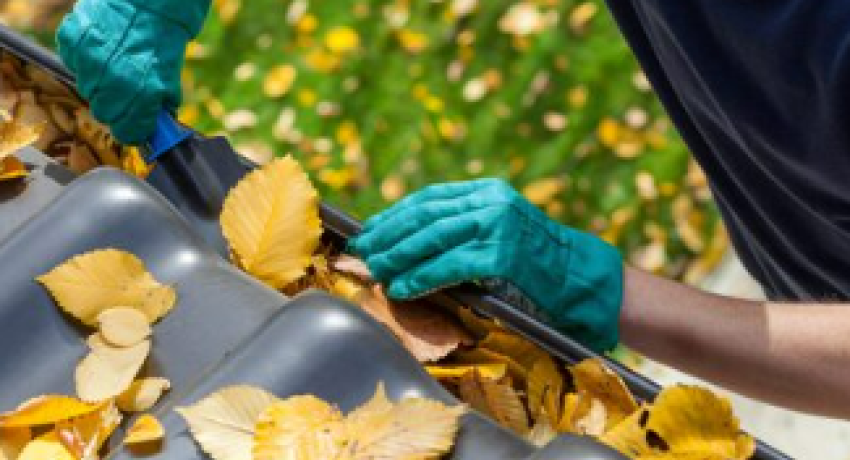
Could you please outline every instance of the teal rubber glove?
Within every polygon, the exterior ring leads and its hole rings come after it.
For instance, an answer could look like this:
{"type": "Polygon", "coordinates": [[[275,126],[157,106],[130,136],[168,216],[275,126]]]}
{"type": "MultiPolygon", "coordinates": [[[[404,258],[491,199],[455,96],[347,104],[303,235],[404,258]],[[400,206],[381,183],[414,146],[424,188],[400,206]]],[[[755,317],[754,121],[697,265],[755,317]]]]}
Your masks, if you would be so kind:
{"type": "Polygon", "coordinates": [[[375,277],[385,285],[389,296],[398,299],[416,298],[436,290],[466,281],[501,279],[518,288],[535,306],[544,321],[598,352],[610,350],[618,344],[618,326],[623,287],[623,263],[618,250],[597,238],[554,222],[502,180],[485,179],[473,181],[430,186],[402,200],[398,204],[368,220],[360,234],[351,240],[349,249],[364,259],[375,277]]]}
{"type": "Polygon", "coordinates": [[[189,41],[199,33],[210,6],[210,0],[80,0],[62,22],[57,35],[59,53],[65,64],[76,77],[79,92],[90,104],[93,116],[110,127],[113,134],[121,143],[133,145],[141,144],[153,134],[158,113],[163,109],[174,110],[179,106],[181,99],[180,77],[186,48],[189,41]]]}

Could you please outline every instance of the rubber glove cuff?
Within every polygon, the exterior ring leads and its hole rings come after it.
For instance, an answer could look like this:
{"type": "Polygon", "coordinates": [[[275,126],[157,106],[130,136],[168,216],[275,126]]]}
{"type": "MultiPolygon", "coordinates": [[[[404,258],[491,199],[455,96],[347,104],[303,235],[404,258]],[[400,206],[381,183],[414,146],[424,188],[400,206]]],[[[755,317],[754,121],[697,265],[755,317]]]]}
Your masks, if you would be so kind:
{"type": "Polygon", "coordinates": [[[550,312],[551,324],[556,328],[579,341],[598,353],[609,351],[615,348],[619,341],[619,324],[623,295],[623,263],[621,255],[618,250],[595,236],[564,227],[563,231],[571,233],[571,239],[573,246],[567,265],[563,302],[566,307],[550,312]]]}
{"type": "Polygon", "coordinates": [[[521,227],[526,229],[523,239],[524,255],[515,258],[517,266],[511,270],[510,280],[535,306],[534,313],[548,324],[599,353],[612,350],[619,343],[619,323],[623,294],[623,260],[617,249],[595,236],[554,222],[536,209],[529,209],[517,215],[528,221],[521,227]],[[529,257],[538,259],[537,263],[527,263],[529,257]]]}

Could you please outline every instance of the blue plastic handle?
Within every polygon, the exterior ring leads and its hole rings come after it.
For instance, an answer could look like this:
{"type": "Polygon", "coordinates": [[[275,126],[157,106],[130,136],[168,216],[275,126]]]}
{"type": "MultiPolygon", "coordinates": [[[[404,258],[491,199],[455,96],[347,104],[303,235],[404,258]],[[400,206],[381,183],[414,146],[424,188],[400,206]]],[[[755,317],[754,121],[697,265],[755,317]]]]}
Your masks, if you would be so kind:
{"type": "Polygon", "coordinates": [[[164,110],[158,115],[155,132],[147,142],[148,152],[147,161],[152,162],[159,158],[163,154],[170,151],[193,135],[193,131],[177,122],[173,116],[167,111],[164,110]]]}

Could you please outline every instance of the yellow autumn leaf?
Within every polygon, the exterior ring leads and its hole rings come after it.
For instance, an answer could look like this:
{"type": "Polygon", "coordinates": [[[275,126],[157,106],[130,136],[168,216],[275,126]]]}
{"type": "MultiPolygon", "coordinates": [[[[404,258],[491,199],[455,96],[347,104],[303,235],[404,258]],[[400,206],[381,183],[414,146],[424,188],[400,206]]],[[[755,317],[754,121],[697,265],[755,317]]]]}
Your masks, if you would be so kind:
{"type": "Polygon", "coordinates": [[[192,406],[175,409],[186,421],[194,438],[205,452],[214,460],[253,460],[252,453],[254,442],[255,430],[261,414],[279,399],[259,388],[247,386],[233,386],[224,388],[200,401],[192,406]]]}
{"type": "Polygon", "coordinates": [[[152,329],[145,314],[138,310],[131,308],[119,307],[105,310],[97,316],[98,326],[101,337],[109,344],[118,347],[132,347],[147,338],[152,334],[152,329]]]}
{"type": "Polygon", "coordinates": [[[534,363],[547,356],[546,352],[536,345],[525,339],[507,331],[494,331],[489,334],[479,343],[479,347],[485,349],[501,354],[510,358],[523,367],[526,371],[530,371],[534,363]]]}
{"type": "Polygon", "coordinates": [[[556,438],[559,434],[550,422],[551,418],[545,411],[544,409],[541,415],[534,424],[525,437],[525,439],[534,445],[540,447],[544,446],[556,438]]]}
{"type": "Polygon", "coordinates": [[[77,394],[83,401],[105,401],[120,395],[128,389],[143,365],[151,349],[151,340],[145,340],[133,346],[125,348],[117,348],[109,346],[92,349],[88,355],[80,361],[75,371],[75,379],[77,394]]]}
{"type": "Polygon", "coordinates": [[[293,66],[289,65],[280,65],[273,68],[267,73],[263,83],[263,90],[265,95],[270,98],[278,98],[283,96],[288,93],[296,78],[297,72],[293,66]]]}
{"type": "Polygon", "coordinates": [[[50,431],[45,434],[29,442],[22,451],[17,460],[77,460],[63,445],[59,440],[55,431],[50,431]]]}
{"type": "Polygon", "coordinates": [[[510,385],[483,378],[476,371],[462,376],[458,383],[458,388],[461,400],[477,411],[490,416],[500,424],[520,434],[525,434],[529,429],[528,415],[519,395],[510,385]]]}
{"type": "Polygon", "coordinates": [[[49,395],[34,398],[25,402],[13,411],[0,415],[0,428],[14,428],[40,426],[52,424],[98,411],[103,405],[98,403],[88,403],[69,396],[49,395]]]}
{"type": "Polygon", "coordinates": [[[341,54],[353,51],[359,47],[360,40],[356,31],[348,27],[337,27],[328,32],[328,33],[325,37],[325,44],[330,51],[341,54]]]}
{"type": "Polygon", "coordinates": [[[563,377],[551,356],[546,355],[536,360],[528,374],[527,387],[527,399],[529,411],[535,420],[540,420],[544,413],[551,425],[556,425],[560,419],[560,406],[561,398],[564,388],[564,382],[563,377]]]}
{"type": "Polygon", "coordinates": [[[74,257],[51,271],[39,277],[38,281],[48,289],[62,310],[90,326],[97,325],[97,316],[103,311],[118,306],[123,306],[137,309],[146,315],[151,324],[171,310],[176,302],[176,293],[173,288],[160,284],[147,271],[142,261],[132,254],[114,249],[106,249],[87,253],[74,257]]]}
{"type": "Polygon", "coordinates": [[[505,377],[507,373],[507,365],[504,363],[484,363],[476,365],[432,365],[426,366],[427,372],[434,378],[438,380],[456,380],[471,372],[478,372],[482,378],[498,381],[505,377]]]}
{"type": "Polygon", "coordinates": [[[152,408],[158,401],[164,392],[168,391],[171,385],[168,379],[156,377],[149,377],[136,380],[120,396],[116,398],[116,404],[119,409],[125,412],[143,412],[152,408]]]}
{"type": "Polygon", "coordinates": [[[340,441],[344,433],[342,424],[343,416],[335,407],[313,396],[306,395],[292,397],[271,404],[260,416],[256,426],[256,434],[254,438],[253,460],[308,459],[334,458],[338,453],[340,441]]]}
{"type": "Polygon", "coordinates": [[[23,449],[32,437],[32,432],[30,428],[26,427],[15,427],[13,428],[0,428],[0,460],[16,460],[23,449]]]}
{"type": "Polygon", "coordinates": [[[716,456],[727,459],[749,459],[755,450],[755,441],[740,430],[739,422],[733,413],[729,401],[705,389],[692,386],[679,385],[662,391],[650,408],[636,412],[602,436],[601,441],[629,456],[644,456],[664,454],[686,456],[690,458],[701,458],[698,456],[716,456]]]}
{"type": "Polygon", "coordinates": [[[221,221],[222,229],[240,267],[273,288],[280,289],[304,276],[312,261],[312,256],[319,244],[322,228],[318,210],[318,195],[300,165],[291,157],[287,156],[276,160],[249,174],[232,189],[225,200],[221,221]]]}
{"type": "Polygon", "coordinates": [[[30,145],[36,142],[42,134],[44,130],[44,124],[28,124],[17,120],[7,112],[0,110],[0,160],[7,158],[22,148],[30,145]]]}
{"type": "Polygon", "coordinates": [[[423,33],[406,29],[402,29],[397,34],[397,38],[403,49],[412,54],[418,54],[428,48],[428,37],[423,33]]]}
{"type": "Polygon", "coordinates": [[[127,431],[127,434],[123,441],[124,445],[131,445],[153,443],[161,441],[165,434],[164,429],[160,422],[153,416],[148,414],[144,414],[137,418],[127,431]]]}
{"type": "Polygon", "coordinates": [[[468,307],[460,306],[452,310],[453,314],[457,317],[466,330],[472,334],[477,341],[487,336],[491,332],[504,330],[493,320],[481,316],[468,307]]]}
{"type": "Polygon", "coordinates": [[[511,358],[497,352],[483,348],[479,347],[471,349],[462,349],[458,350],[452,354],[452,360],[454,364],[475,365],[497,363],[501,363],[506,365],[511,378],[517,381],[525,381],[527,378],[527,372],[525,368],[511,358]]]}
{"type": "Polygon", "coordinates": [[[350,413],[344,421],[347,438],[343,448],[337,458],[355,460],[384,459],[418,459],[439,458],[451,449],[459,426],[459,419],[465,412],[465,406],[448,406],[440,402],[419,398],[406,398],[394,404],[388,401],[382,384],[380,384],[372,400],[350,413]]]}
{"type": "Polygon", "coordinates": [[[154,168],[154,166],[146,162],[142,156],[138,148],[133,147],[124,149],[124,154],[121,161],[122,163],[122,170],[136,177],[143,179],[147,178],[154,168]]]}
{"type": "Polygon", "coordinates": [[[575,432],[579,434],[597,437],[605,433],[608,417],[608,413],[605,405],[599,400],[595,398],[583,398],[579,403],[587,408],[582,411],[580,416],[576,416],[573,422],[575,428],[575,432]]]}
{"type": "Polygon", "coordinates": [[[74,418],[58,422],[55,427],[55,432],[59,440],[65,448],[69,452],[76,458],[83,459],[93,458],[102,447],[121,422],[122,417],[116,408],[114,404],[109,403],[104,405],[97,411],[74,418]]]}
{"type": "Polygon", "coordinates": [[[572,433],[578,433],[579,431],[575,425],[575,421],[578,417],[579,412],[582,399],[578,394],[570,393],[563,396],[563,407],[561,411],[561,419],[556,427],[559,432],[572,433]]]}
{"type": "Polygon", "coordinates": [[[13,180],[25,177],[28,175],[28,171],[25,165],[17,158],[13,156],[9,156],[0,160],[0,182],[13,180]]]}
{"type": "MultiPolygon", "coordinates": [[[[590,410],[589,401],[597,400],[604,405],[607,419],[605,430],[610,429],[638,409],[638,405],[628,388],[618,375],[610,369],[598,358],[583,361],[569,368],[573,378],[573,383],[579,396],[585,401],[586,410],[590,410]]],[[[580,417],[587,413],[580,413],[580,417]]]]}

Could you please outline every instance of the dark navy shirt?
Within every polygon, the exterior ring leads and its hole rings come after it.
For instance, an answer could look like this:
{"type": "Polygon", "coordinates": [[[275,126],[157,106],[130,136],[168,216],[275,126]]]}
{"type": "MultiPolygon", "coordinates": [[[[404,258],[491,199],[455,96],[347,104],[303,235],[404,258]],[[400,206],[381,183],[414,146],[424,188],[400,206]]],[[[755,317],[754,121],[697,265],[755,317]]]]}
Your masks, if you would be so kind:
{"type": "Polygon", "coordinates": [[[850,0],[608,0],[609,6],[675,124],[706,173],[735,246],[746,267],[773,299],[850,299],[850,0]]]}

